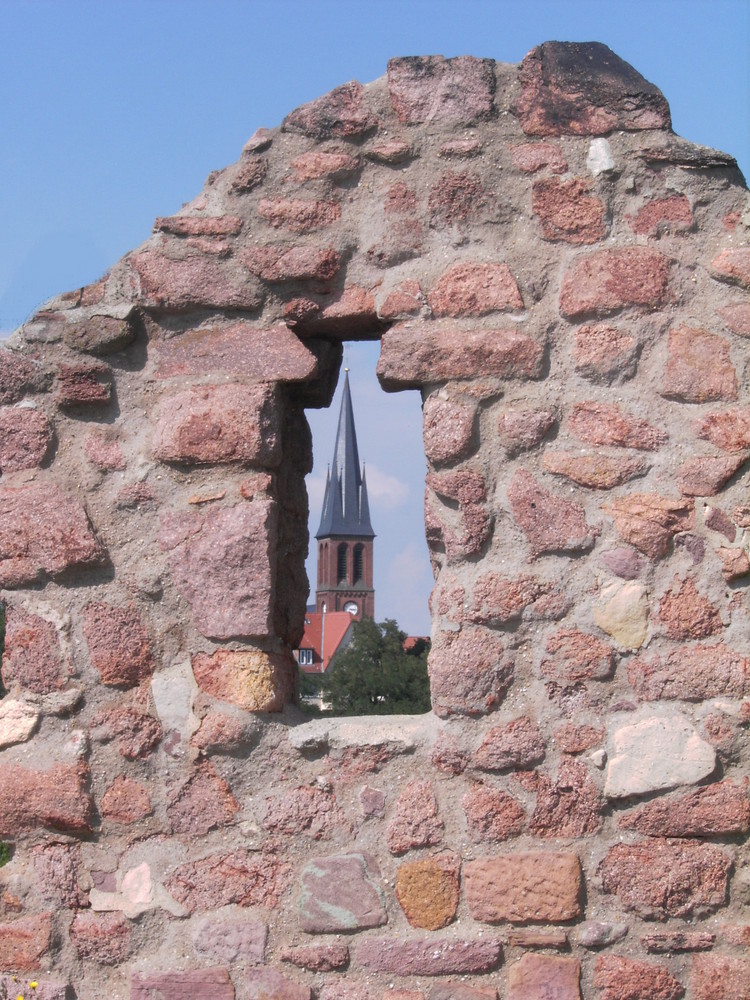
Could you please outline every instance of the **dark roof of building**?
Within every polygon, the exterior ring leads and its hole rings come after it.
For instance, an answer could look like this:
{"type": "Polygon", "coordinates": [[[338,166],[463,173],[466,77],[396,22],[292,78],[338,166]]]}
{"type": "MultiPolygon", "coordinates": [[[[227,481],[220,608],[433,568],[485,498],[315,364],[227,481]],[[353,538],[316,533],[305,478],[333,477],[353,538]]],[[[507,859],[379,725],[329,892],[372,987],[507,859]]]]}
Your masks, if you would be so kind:
{"type": "Polygon", "coordinates": [[[360,467],[349,380],[347,371],[345,378],[332,464],[327,476],[321,518],[316,538],[335,536],[349,536],[373,538],[375,534],[371,525],[366,480],[364,470],[360,471],[360,467]]]}

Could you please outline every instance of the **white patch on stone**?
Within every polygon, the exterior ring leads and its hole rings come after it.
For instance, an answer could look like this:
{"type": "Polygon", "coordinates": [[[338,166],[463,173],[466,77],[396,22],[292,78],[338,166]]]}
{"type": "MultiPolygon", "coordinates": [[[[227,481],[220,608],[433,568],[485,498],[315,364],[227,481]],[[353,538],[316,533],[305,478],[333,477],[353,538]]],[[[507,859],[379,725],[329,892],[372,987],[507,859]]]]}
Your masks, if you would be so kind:
{"type": "Polygon", "coordinates": [[[609,798],[614,799],[672,789],[679,786],[695,784],[712,773],[716,762],[715,751],[708,743],[701,739],[688,719],[679,714],[654,714],[646,709],[638,720],[615,729],[611,736],[604,793],[609,798]]]}
{"type": "Polygon", "coordinates": [[[596,623],[602,630],[612,637],[621,649],[636,650],[642,646],[647,636],[649,608],[646,590],[640,582],[628,582],[623,584],[613,582],[602,589],[600,602],[593,608],[593,616],[596,623]]]}
{"type": "Polygon", "coordinates": [[[596,138],[591,141],[586,163],[589,171],[595,176],[615,169],[615,163],[611,153],[610,144],[606,138],[596,138]]]}
{"type": "Polygon", "coordinates": [[[199,722],[192,712],[192,703],[198,688],[189,662],[180,662],[154,674],[151,683],[151,688],[157,713],[165,732],[178,731],[185,740],[198,728],[199,722]]]}
{"type": "Polygon", "coordinates": [[[131,920],[152,909],[162,908],[176,916],[181,917],[187,915],[187,910],[173,899],[161,885],[153,881],[149,865],[145,862],[127,871],[119,878],[119,891],[105,892],[92,887],[89,893],[89,899],[92,910],[99,912],[121,911],[131,920]]]}
{"type": "Polygon", "coordinates": [[[0,749],[15,744],[27,741],[32,735],[36,728],[39,717],[39,712],[29,705],[14,699],[3,699],[0,703],[0,749]]]}

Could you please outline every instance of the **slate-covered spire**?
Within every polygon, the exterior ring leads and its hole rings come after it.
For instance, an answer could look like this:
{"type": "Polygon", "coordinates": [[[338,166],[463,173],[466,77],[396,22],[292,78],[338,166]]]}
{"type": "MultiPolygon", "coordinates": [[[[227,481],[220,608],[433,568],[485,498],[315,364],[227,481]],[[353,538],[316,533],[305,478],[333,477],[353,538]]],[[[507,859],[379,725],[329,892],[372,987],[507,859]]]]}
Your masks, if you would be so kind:
{"type": "Polygon", "coordinates": [[[347,369],[345,378],[332,465],[327,477],[320,525],[315,537],[350,536],[373,538],[375,534],[371,526],[366,482],[360,467],[350,388],[347,369]]]}

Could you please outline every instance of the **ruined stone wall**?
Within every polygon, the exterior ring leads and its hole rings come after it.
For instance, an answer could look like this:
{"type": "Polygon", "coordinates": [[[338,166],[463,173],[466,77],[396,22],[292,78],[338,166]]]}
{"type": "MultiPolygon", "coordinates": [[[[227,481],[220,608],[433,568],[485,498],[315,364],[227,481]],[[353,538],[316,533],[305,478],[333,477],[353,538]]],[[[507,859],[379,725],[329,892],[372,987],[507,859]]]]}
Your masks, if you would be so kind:
{"type": "Polygon", "coordinates": [[[741,843],[748,826],[748,531],[750,264],[747,188],[732,158],[675,137],[663,95],[603,46],[545,43],[517,66],[470,58],[397,58],[375,84],[348,83],[251,138],[237,163],[209,177],[203,191],[97,283],[49,302],[0,353],[0,588],[8,609],[0,721],[0,838],[12,855],[0,872],[0,996],[179,1000],[490,1000],[748,1000],[749,880],[741,843]],[[345,338],[383,337],[379,373],[385,388],[421,390],[428,474],[424,517],[435,573],[430,671],[434,712],[424,717],[306,722],[294,704],[294,660],[306,595],[307,514],[303,482],[312,454],[303,408],[329,404],[345,338]]]}

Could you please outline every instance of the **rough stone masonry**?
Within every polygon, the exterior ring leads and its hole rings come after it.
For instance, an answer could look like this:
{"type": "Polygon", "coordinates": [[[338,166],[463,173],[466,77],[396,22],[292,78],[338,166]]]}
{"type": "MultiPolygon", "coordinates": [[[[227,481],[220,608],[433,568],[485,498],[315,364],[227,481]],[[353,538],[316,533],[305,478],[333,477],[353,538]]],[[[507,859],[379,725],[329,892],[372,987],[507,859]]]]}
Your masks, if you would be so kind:
{"type": "Polygon", "coordinates": [[[347,83],[251,137],[237,163],[209,176],[202,192],[96,283],[51,300],[0,351],[0,588],[8,610],[0,706],[0,838],[11,860],[0,869],[0,997],[136,1000],[749,1000],[750,876],[742,846],[748,823],[750,505],[744,479],[750,452],[750,212],[745,184],[733,158],[675,137],[663,94],[602,45],[548,42],[515,66],[467,57],[395,58],[374,84],[347,83]],[[421,391],[428,467],[424,520],[433,563],[431,686],[434,712],[424,717],[306,722],[295,706],[294,648],[303,623],[310,439],[303,410],[330,403],[345,338],[381,338],[379,374],[385,389],[421,391]]]}

